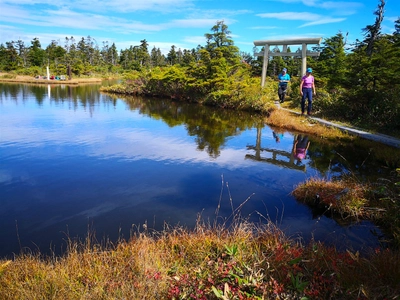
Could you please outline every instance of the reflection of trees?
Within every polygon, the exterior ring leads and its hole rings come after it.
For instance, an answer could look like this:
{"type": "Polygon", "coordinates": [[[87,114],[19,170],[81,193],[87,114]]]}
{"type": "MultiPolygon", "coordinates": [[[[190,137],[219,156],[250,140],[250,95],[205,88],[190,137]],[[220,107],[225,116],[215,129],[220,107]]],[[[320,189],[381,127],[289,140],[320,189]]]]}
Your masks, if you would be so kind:
{"type": "Polygon", "coordinates": [[[391,169],[386,166],[383,161],[379,161],[375,155],[372,147],[380,146],[378,150],[383,150],[386,146],[367,141],[360,139],[356,139],[350,142],[346,141],[336,140],[335,142],[314,138],[310,138],[312,142],[311,142],[309,150],[310,160],[310,164],[324,176],[336,177],[340,177],[345,174],[354,176],[362,180],[374,181],[383,176],[390,173],[391,169]]]}
{"type": "Polygon", "coordinates": [[[139,110],[140,114],[145,114],[157,119],[161,119],[170,126],[183,125],[185,126],[190,136],[195,136],[197,145],[199,150],[206,150],[211,157],[218,157],[220,153],[220,149],[225,143],[228,137],[233,136],[262,122],[262,115],[252,115],[246,112],[233,110],[223,110],[212,107],[178,102],[173,102],[168,99],[161,99],[134,97],[126,97],[126,102],[132,110],[139,110]]]}
{"type": "MultiPolygon", "coordinates": [[[[169,99],[132,97],[126,97],[125,101],[131,110],[136,110],[155,119],[161,119],[170,126],[185,125],[189,135],[194,136],[199,149],[205,150],[213,157],[217,157],[227,138],[238,134],[247,129],[255,127],[259,124],[263,124],[263,116],[234,110],[222,109],[194,104],[178,102],[174,102],[169,99]]],[[[348,142],[338,139],[334,141],[325,140],[310,136],[309,137],[311,142],[308,150],[309,156],[308,164],[319,171],[323,176],[340,176],[345,173],[349,173],[371,180],[383,176],[392,170],[376,154],[386,152],[388,147],[382,145],[378,148],[376,143],[359,139],[348,142]]],[[[100,84],[88,84],[75,86],[67,85],[51,85],[51,102],[69,105],[74,110],[81,108],[88,109],[92,114],[98,104],[115,106],[118,98],[99,93],[100,84]]],[[[18,103],[24,103],[33,93],[37,102],[40,106],[47,97],[47,85],[42,85],[11,83],[0,83],[0,100],[9,99],[18,103]]],[[[258,134],[256,145],[248,147],[256,152],[253,158],[261,161],[261,153],[270,153],[272,158],[267,160],[265,156],[263,161],[283,165],[287,163],[286,167],[292,166],[292,161],[287,152],[264,148],[259,143],[261,138],[258,134]]],[[[390,152],[392,157],[399,157],[398,152],[390,152]]]]}
{"type": "MultiPolygon", "coordinates": [[[[103,95],[99,93],[100,84],[63,85],[58,84],[56,85],[50,85],[50,92],[51,96],[50,101],[57,104],[68,103],[71,109],[77,110],[80,107],[87,109],[92,113],[96,105],[101,102],[108,103],[110,102],[111,98],[103,95]]],[[[0,84],[1,89],[0,89],[2,97],[6,98],[10,98],[16,101],[25,101],[27,95],[33,94],[37,103],[41,106],[48,93],[48,85],[42,84],[20,84],[8,83],[6,84],[0,84]]],[[[112,104],[115,105],[116,101],[112,99],[112,104]]]]}
{"type": "Polygon", "coordinates": [[[6,99],[8,98],[16,102],[22,101],[23,103],[27,99],[27,95],[33,94],[35,97],[38,104],[41,105],[47,93],[46,88],[48,87],[43,86],[27,85],[23,84],[11,83],[5,83],[7,84],[0,83],[0,91],[1,99],[6,99]]]}

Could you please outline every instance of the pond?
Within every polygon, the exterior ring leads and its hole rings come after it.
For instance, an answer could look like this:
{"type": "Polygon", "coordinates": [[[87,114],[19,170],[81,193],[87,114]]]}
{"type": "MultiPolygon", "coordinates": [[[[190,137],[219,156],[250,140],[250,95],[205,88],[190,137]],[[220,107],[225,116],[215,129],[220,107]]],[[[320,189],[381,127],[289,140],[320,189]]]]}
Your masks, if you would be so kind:
{"type": "Polygon", "coordinates": [[[260,115],[176,102],[165,99],[130,97],[112,97],[99,92],[100,84],[75,86],[51,85],[0,84],[0,160],[0,256],[9,256],[22,250],[61,254],[66,248],[66,241],[70,239],[84,240],[88,233],[99,241],[125,239],[145,226],[149,229],[161,230],[166,226],[178,225],[193,229],[199,216],[206,222],[229,222],[238,217],[254,222],[275,222],[287,235],[308,241],[312,238],[340,248],[363,249],[378,246],[382,232],[370,222],[342,222],[317,213],[297,201],[291,194],[295,186],[311,177],[323,177],[329,179],[349,172],[365,178],[378,173],[383,177],[385,169],[368,157],[368,149],[354,149],[351,145],[326,143],[311,136],[306,137],[310,142],[306,157],[298,160],[292,150],[294,141],[299,135],[293,132],[278,130],[265,125],[260,115]]]}

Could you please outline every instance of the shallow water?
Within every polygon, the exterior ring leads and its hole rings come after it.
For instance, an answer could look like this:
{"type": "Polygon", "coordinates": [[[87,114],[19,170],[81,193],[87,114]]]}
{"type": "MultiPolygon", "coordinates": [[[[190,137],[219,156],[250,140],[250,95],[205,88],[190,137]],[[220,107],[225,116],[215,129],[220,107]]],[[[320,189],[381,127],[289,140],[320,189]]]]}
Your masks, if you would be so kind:
{"type": "Polygon", "coordinates": [[[329,178],[353,171],[364,178],[377,173],[384,177],[384,169],[368,157],[368,149],[355,149],[350,145],[328,144],[311,137],[307,156],[301,161],[296,160],[292,152],[296,133],[276,130],[264,125],[260,115],[173,102],[167,99],[115,98],[99,93],[100,84],[77,86],[41,86],[14,84],[0,84],[0,197],[0,256],[8,256],[26,248],[44,253],[51,251],[62,253],[67,239],[84,239],[89,230],[99,240],[108,239],[129,238],[131,231],[143,226],[160,230],[166,224],[193,227],[199,214],[206,221],[230,221],[235,214],[254,222],[275,222],[286,234],[306,240],[313,238],[341,248],[364,249],[378,245],[381,231],[369,222],[344,224],[312,212],[308,207],[297,202],[290,194],[295,186],[313,176],[329,178]]]}

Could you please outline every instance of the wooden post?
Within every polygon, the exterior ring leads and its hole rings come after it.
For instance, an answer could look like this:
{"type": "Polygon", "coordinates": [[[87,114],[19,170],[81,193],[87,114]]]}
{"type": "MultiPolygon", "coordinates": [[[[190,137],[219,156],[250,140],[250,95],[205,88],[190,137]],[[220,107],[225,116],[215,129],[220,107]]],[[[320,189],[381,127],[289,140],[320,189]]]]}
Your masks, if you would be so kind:
{"type": "Polygon", "coordinates": [[[262,72],[262,78],[261,87],[264,87],[266,78],[266,74],[268,65],[269,55],[269,44],[265,44],[264,49],[263,65],[262,72]]]}
{"type": "Polygon", "coordinates": [[[305,75],[306,71],[307,63],[307,46],[304,42],[302,45],[302,61],[301,72],[301,76],[305,75]]]}

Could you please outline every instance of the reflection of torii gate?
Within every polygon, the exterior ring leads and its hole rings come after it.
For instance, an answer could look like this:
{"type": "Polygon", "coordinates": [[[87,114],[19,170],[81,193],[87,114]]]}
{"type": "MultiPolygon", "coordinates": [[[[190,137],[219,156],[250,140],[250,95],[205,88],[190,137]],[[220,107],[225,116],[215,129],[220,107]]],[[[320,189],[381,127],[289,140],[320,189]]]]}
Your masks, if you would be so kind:
{"type": "Polygon", "coordinates": [[[293,153],[289,153],[285,151],[273,149],[263,148],[261,146],[261,129],[257,127],[257,137],[256,146],[247,146],[247,149],[255,150],[256,154],[255,155],[247,154],[245,156],[246,159],[250,159],[258,161],[265,162],[280,166],[286,167],[292,169],[303,171],[306,172],[306,165],[296,165],[293,153]],[[260,154],[263,150],[264,151],[272,153],[272,158],[262,158],[260,154]],[[277,155],[285,157],[289,159],[289,161],[281,160],[277,159],[277,155]]]}
{"type": "Polygon", "coordinates": [[[301,56],[302,60],[301,74],[305,74],[306,70],[306,56],[319,56],[320,52],[312,52],[307,49],[307,45],[312,44],[320,44],[322,38],[301,38],[297,39],[277,40],[260,40],[254,41],[254,46],[263,46],[265,51],[253,54],[256,56],[263,56],[263,60],[262,77],[261,86],[264,87],[266,77],[266,73],[268,65],[268,61],[269,57],[278,56],[301,56]],[[301,53],[295,52],[287,52],[288,45],[302,45],[301,53]],[[282,52],[271,52],[269,48],[270,45],[283,46],[282,52]]]}

